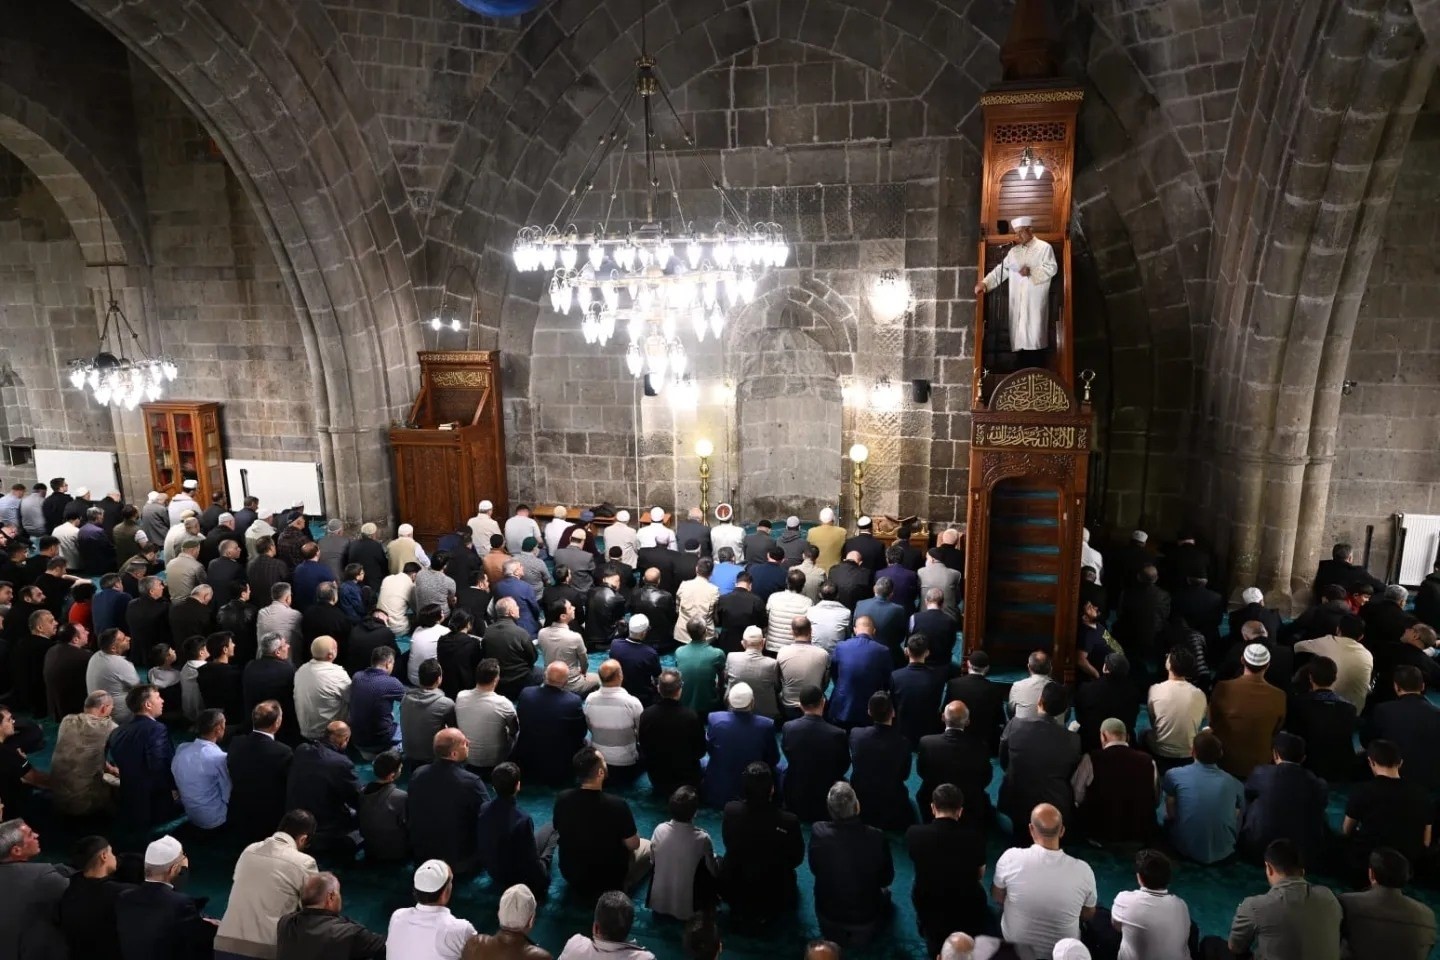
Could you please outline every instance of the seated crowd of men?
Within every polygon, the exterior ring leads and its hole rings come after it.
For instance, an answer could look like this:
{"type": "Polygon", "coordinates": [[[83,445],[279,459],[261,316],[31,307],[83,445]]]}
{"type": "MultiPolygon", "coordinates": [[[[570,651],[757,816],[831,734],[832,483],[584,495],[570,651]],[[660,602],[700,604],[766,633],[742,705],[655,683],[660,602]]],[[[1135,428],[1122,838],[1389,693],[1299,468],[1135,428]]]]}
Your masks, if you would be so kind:
{"type": "Polygon", "coordinates": [[[1435,631],[1404,612],[1405,590],[1390,586],[1355,613],[1356,583],[1319,584],[1319,603],[1287,627],[1250,591],[1224,646],[1203,552],[1184,540],[1157,565],[1138,534],[1128,553],[1089,563],[1078,635],[1078,687],[1054,682],[1046,653],[1031,655],[1026,680],[995,683],[982,650],[953,665],[963,555],[954,529],[922,552],[903,535],[887,549],[863,517],[848,537],[828,509],[806,534],[797,518],[747,534],[722,503],[712,527],[697,510],[671,528],[659,507],[636,529],[625,510],[556,511],[543,529],[523,506],[501,526],[488,503],[428,554],[405,524],[387,544],[369,523],[352,540],[335,520],[317,542],[299,506],[279,516],[152,494],[144,510],[65,502],[48,534],[0,516],[8,561],[0,575],[0,804],[0,953],[30,959],[102,949],[125,957],[318,957],[340,947],[354,957],[548,957],[526,937],[557,871],[568,894],[597,900],[594,930],[565,943],[561,958],[651,954],[626,942],[636,909],[627,894],[648,878],[648,909],[687,923],[686,950],[710,960],[721,950],[713,919],[723,903],[732,929],[762,932],[795,913],[807,858],[822,940],[805,948],[817,960],[885,935],[895,874],[886,832],[902,832],[915,871],[910,900],[932,957],[1185,957],[1215,950],[1266,956],[1426,956],[1435,939],[1434,914],[1399,890],[1430,865],[1440,711],[1426,701],[1435,631]],[[1271,892],[1240,904],[1228,942],[1196,938],[1185,902],[1168,891],[1173,856],[1208,865],[1237,855],[1263,862],[1271,892]],[[319,872],[314,855],[341,863],[414,863],[415,907],[396,912],[384,936],[344,920],[337,876],[319,872]],[[189,864],[183,846],[222,838],[243,844],[224,916],[213,921],[174,886],[189,864]],[[87,836],[67,867],[41,862],[31,809],[97,825],[141,855],[116,856],[107,838],[87,836]],[[1134,855],[1138,889],[1099,909],[1092,869],[1061,846],[1079,839],[1134,855]],[[447,908],[454,884],[484,873],[502,889],[498,935],[485,937],[447,908]],[[628,802],[606,789],[646,777],[671,817],[643,839],[628,802]],[[557,791],[550,823],[539,828],[515,802],[522,780],[557,791]],[[1014,837],[985,890],[986,833],[995,812],[1008,817],[1014,837]],[[1331,782],[1353,782],[1341,836],[1331,837],[1324,812],[1331,782]],[[1306,868],[1332,867],[1358,890],[1336,896],[1303,880],[1306,868]],[[724,811],[721,850],[693,821],[701,806],[724,811]],[[41,717],[59,723],[48,772],[25,760],[44,745],[41,717]],[[1101,569],[1122,582],[1113,637],[1101,569]],[[1003,771],[997,812],[987,798],[996,756],[1003,771]],[[355,762],[373,763],[374,780],[362,787],[355,762]],[[154,833],[183,815],[178,837],[154,833]],[[1135,736],[1142,702],[1150,730],[1135,736]]]}

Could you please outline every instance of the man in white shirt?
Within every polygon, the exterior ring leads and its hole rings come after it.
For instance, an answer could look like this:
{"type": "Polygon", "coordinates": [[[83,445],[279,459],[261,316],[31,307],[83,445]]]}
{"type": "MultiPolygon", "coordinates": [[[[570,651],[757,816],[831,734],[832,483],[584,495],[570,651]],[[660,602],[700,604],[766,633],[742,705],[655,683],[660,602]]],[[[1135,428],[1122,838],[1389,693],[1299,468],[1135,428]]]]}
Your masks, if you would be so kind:
{"type": "Polygon", "coordinates": [[[730,547],[735,557],[743,556],[744,529],[732,522],[734,508],[728,503],[721,503],[714,509],[714,516],[718,522],[711,530],[711,539],[713,554],[718,557],[721,547],[730,547]]]}
{"type": "Polygon", "coordinates": [[[394,911],[390,920],[386,942],[387,960],[459,960],[467,944],[476,937],[476,930],[470,922],[452,915],[448,906],[453,890],[453,878],[449,866],[442,860],[428,860],[415,871],[413,885],[417,906],[394,911]]]}
{"type": "Polygon", "coordinates": [[[675,535],[664,525],[665,515],[664,509],[657,506],[652,508],[649,513],[650,523],[638,530],[636,535],[638,548],[644,548],[665,545],[672,551],[678,551],[675,535]]]}
{"type": "Polygon", "coordinates": [[[1044,688],[1051,680],[1051,663],[1049,655],[1043,651],[1033,651],[1027,659],[1028,676],[1012,685],[1008,701],[1010,716],[1015,719],[1027,719],[1037,715],[1039,699],[1044,688]]]}
{"type": "Polygon", "coordinates": [[[613,776],[621,780],[633,773],[639,761],[638,740],[638,724],[644,708],[638,699],[624,689],[622,665],[617,660],[606,660],[599,668],[601,687],[585,699],[583,709],[591,736],[591,742],[601,754],[613,776]]]}
{"type": "MultiPolygon", "coordinates": [[[[507,551],[512,555],[520,553],[525,538],[532,537],[538,542],[542,539],[542,532],[538,524],[531,515],[529,505],[521,503],[516,509],[515,515],[506,520],[503,531],[507,551]]],[[[489,543],[488,539],[484,541],[472,541],[481,545],[482,551],[489,543]]]]}
{"type": "Polygon", "coordinates": [[[1079,938],[1081,921],[1087,921],[1096,913],[1097,889],[1093,871],[1089,865],[1062,852],[1059,844],[1065,830],[1059,809],[1049,804],[1039,804],[1031,813],[1029,830],[1033,843],[1029,848],[1009,848],[997,861],[993,877],[992,898],[1002,909],[1001,929],[1004,939],[1013,944],[1021,960],[1049,960],[1058,941],[1068,938],[1079,938]]]}
{"type": "Polygon", "coordinates": [[[1200,731],[1208,706],[1204,693],[1184,678],[1193,670],[1193,659],[1187,648],[1176,647],[1166,657],[1167,680],[1149,687],[1147,706],[1151,728],[1144,736],[1144,746],[1160,760],[1182,761],[1190,756],[1196,734],[1200,731]]]}
{"type": "Polygon", "coordinates": [[[767,622],[765,636],[767,652],[777,653],[792,642],[791,625],[795,618],[806,616],[812,604],[803,592],[806,584],[804,572],[793,567],[786,573],[786,589],[771,594],[766,600],[767,622]]]}
{"type": "Polygon", "coordinates": [[[297,669],[294,678],[294,697],[296,716],[303,737],[313,740],[319,739],[325,735],[327,725],[332,721],[348,719],[348,704],[352,680],[348,671],[334,662],[339,653],[336,640],[327,636],[315,638],[310,647],[312,659],[297,669]]]}
{"type": "Polygon", "coordinates": [[[602,535],[608,553],[609,549],[616,547],[621,549],[620,561],[633,568],[638,561],[637,532],[628,525],[631,518],[628,510],[619,510],[616,515],[614,523],[604,529],[602,535]]]}
{"type": "Polygon", "coordinates": [[[1168,891],[1172,870],[1170,860],[1160,851],[1146,849],[1139,852],[1135,857],[1136,877],[1140,889],[1116,893],[1111,910],[1111,922],[1122,937],[1117,960],[1189,960],[1190,954],[1188,944],[1190,921],[1188,907],[1184,900],[1168,891]]]}
{"type": "Polygon", "coordinates": [[[409,634],[410,628],[409,609],[414,595],[414,583],[420,568],[416,562],[413,570],[407,570],[386,576],[380,585],[375,608],[385,613],[390,630],[397,637],[409,634]]]}
{"type": "Polygon", "coordinates": [[[1340,618],[1335,635],[1305,640],[1294,644],[1296,653],[1308,653],[1329,658],[1336,663],[1338,676],[1333,688],[1335,693],[1355,706],[1357,712],[1363,709],[1368,695],[1373,667],[1373,655],[1361,643],[1365,633],[1365,621],[1358,616],[1348,615],[1340,618]]]}
{"type": "Polygon", "coordinates": [[[518,717],[512,701],[496,692],[500,676],[500,662],[493,658],[481,659],[476,668],[476,685],[474,689],[460,691],[455,702],[456,725],[469,741],[469,754],[466,763],[476,773],[487,779],[491,770],[508,759],[513,748],[518,731],[518,717]]]}
{"type": "Polygon", "coordinates": [[[568,509],[562,505],[556,505],[552,512],[552,518],[544,528],[544,541],[547,551],[552,557],[561,548],[560,538],[572,525],[568,518],[568,509]]]}
{"type": "Polygon", "coordinates": [[[836,646],[850,635],[852,614],[848,607],[838,601],[838,589],[835,583],[827,580],[821,585],[818,602],[810,607],[805,614],[811,625],[813,643],[828,653],[833,653],[836,646]]]}
{"type": "Polygon", "coordinates": [[[1083,528],[1082,536],[1081,563],[1082,567],[1088,566],[1095,570],[1096,575],[1095,584],[1101,584],[1103,575],[1104,563],[1102,554],[1090,545],[1090,532],[1088,528],[1083,528]]]}
{"type": "Polygon", "coordinates": [[[677,621],[674,630],[674,638],[677,643],[686,644],[691,641],[686,628],[693,617],[700,619],[706,623],[706,639],[714,641],[715,635],[715,611],[720,591],[710,580],[715,564],[709,557],[702,557],[696,563],[696,576],[681,583],[676,592],[677,621]]]}
{"type": "Polygon", "coordinates": [[[490,500],[486,499],[480,501],[477,508],[477,515],[468,520],[468,525],[472,532],[472,543],[488,545],[492,536],[502,535],[502,531],[499,525],[493,518],[493,504],[490,500]]]}
{"type": "Polygon", "coordinates": [[[780,650],[776,658],[781,687],[781,708],[786,720],[798,718],[801,714],[800,693],[808,686],[815,686],[822,690],[827,688],[830,657],[826,650],[812,643],[811,624],[805,616],[797,616],[791,622],[792,642],[780,650]]]}
{"type": "Polygon", "coordinates": [[[442,621],[443,616],[440,607],[432,605],[418,611],[416,618],[417,627],[412,634],[407,671],[409,685],[419,686],[419,666],[427,660],[437,657],[439,639],[449,631],[442,621]]]}

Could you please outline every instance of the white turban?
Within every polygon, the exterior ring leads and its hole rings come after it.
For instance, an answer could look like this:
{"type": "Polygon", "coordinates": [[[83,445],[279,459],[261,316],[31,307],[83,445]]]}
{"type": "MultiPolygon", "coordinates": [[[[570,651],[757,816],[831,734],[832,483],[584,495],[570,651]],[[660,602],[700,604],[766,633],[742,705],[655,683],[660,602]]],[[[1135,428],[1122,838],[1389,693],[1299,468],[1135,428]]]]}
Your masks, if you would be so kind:
{"type": "Polygon", "coordinates": [[[829,507],[825,507],[820,512],[819,517],[820,523],[833,523],[835,516],[833,509],[829,507]]]}
{"type": "Polygon", "coordinates": [[[1033,224],[1033,218],[1025,216],[1016,217],[1011,219],[1011,226],[1016,229],[1023,227],[1031,227],[1033,224]]]}

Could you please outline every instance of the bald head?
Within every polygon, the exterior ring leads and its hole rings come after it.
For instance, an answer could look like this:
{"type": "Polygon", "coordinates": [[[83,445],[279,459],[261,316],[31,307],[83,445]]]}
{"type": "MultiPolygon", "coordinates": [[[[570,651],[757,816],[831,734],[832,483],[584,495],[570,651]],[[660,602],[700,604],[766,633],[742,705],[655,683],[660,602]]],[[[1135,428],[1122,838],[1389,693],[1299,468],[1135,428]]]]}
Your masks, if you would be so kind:
{"type": "Polygon", "coordinates": [[[601,683],[606,687],[613,687],[621,685],[623,678],[621,665],[617,660],[609,659],[602,663],[598,671],[601,683]]]}
{"type": "Polygon", "coordinates": [[[805,960],[841,960],[841,951],[837,944],[828,940],[813,940],[806,946],[805,960]]]}
{"type": "Polygon", "coordinates": [[[857,564],[861,563],[863,558],[859,551],[852,550],[845,555],[844,559],[857,564]]]}
{"type": "Polygon", "coordinates": [[[455,760],[467,748],[467,741],[464,733],[455,728],[445,728],[436,733],[433,742],[433,750],[436,757],[445,760],[455,760]]]}
{"type": "Polygon", "coordinates": [[[1063,830],[1063,819],[1059,810],[1051,804],[1043,803],[1033,808],[1030,820],[1030,830],[1035,843],[1048,849],[1058,849],[1063,830]]]}
{"type": "Polygon", "coordinates": [[[953,528],[948,528],[940,533],[938,542],[942,545],[949,545],[953,546],[958,544],[959,536],[959,531],[953,528]]]}
{"type": "Polygon", "coordinates": [[[339,749],[344,749],[349,743],[351,736],[351,730],[347,723],[338,720],[327,723],[325,736],[329,743],[339,749]]]}
{"type": "Polygon", "coordinates": [[[314,661],[333,661],[338,653],[338,645],[332,637],[322,636],[315,639],[311,645],[311,656],[314,661]]]}
{"type": "Polygon", "coordinates": [[[975,946],[975,940],[968,934],[957,932],[950,935],[944,942],[937,960],[973,960],[973,954],[975,946]]]}
{"type": "Polygon", "coordinates": [[[544,676],[546,684],[553,687],[562,688],[567,684],[569,677],[569,669],[565,663],[556,661],[547,665],[544,676]]]}
{"type": "Polygon", "coordinates": [[[496,602],[496,609],[500,616],[516,619],[519,617],[519,607],[517,601],[511,597],[505,597],[496,602]]]}
{"type": "Polygon", "coordinates": [[[660,583],[661,573],[659,569],[655,567],[647,568],[644,574],[644,581],[648,584],[658,585],[660,583]]]}
{"type": "Polygon", "coordinates": [[[969,724],[969,711],[967,706],[963,701],[955,700],[950,702],[943,708],[943,719],[946,729],[964,730],[969,724]]]}

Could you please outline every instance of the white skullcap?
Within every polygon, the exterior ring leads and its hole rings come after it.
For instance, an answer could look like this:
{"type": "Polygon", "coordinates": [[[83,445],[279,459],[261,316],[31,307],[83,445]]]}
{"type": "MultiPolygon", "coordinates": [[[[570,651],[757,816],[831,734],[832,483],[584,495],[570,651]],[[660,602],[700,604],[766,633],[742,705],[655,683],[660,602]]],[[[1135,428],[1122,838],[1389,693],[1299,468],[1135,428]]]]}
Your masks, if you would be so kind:
{"type": "Polygon", "coordinates": [[[493,505],[492,501],[486,499],[479,502],[478,508],[478,512],[483,513],[491,512],[493,509],[493,505]]]}
{"type": "Polygon", "coordinates": [[[217,518],[217,523],[222,523],[235,520],[233,514],[227,512],[220,514],[217,518]]]}
{"type": "Polygon", "coordinates": [[[147,503],[153,503],[162,497],[162,494],[157,491],[152,490],[147,495],[147,503]]]}
{"type": "Polygon", "coordinates": [[[1026,216],[1022,216],[1018,217],[1012,218],[1011,223],[1012,227],[1017,229],[1023,227],[1031,227],[1033,224],[1033,218],[1026,216]]]}
{"type": "Polygon", "coordinates": [[[1148,540],[1148,534],[1142,530],[1134,530],[1131,536],[1132,541],[1142,544],[1146,543],[1148,540]]]}
{"type": "Polygon", "coordinates": [[[659,523],[663,522],[665,514],[663,509],[659,507],[653,507],[650,511],[649,516],[652,523],[659,523]]]}
{"type": "Polygon", "coordinates": [[[751,708],[754,702],[754,694],[750,684],[743,682],[736,682],[730,688],[727,695],[727,703],[733,709],[746,710],[751,708]]]}
{"type": "Polygon", "coordinates": [[[1242,600],[1248,604],[1252,603],[1257,604],[1263,603],[1264,596],[1261,590],[1256,587],[1251,587],[1245,589],[1242,593],[1242,600]]]}
{"type": "Polygon", "coordinates": [[[1244,648],[1243,659],[1247,665],[1257,668],[1265,667],[1270,663],[1271,653],[1265,645],[1258,643],[1251,643],[1244,648]]]}
{"type": "Polygon", "coordinates": [[[553,517],[557,519],[566,519],[568,512],[567,508],[565,506],[557,504],[552,512],[553,517]]]}
{"type": "Polygon", "coordinates": [[[187,491],[194,490],[198,487],[198,481],[191,479],[187,479],[182,484],[182,488],[187,491]]]}
{"type": "Polygon", "coordinates": [[[449,867],[443,860],[432,859],[423,863],[415,872],[413,880],[413,889],[419,892],[430,894],[438,893],[450,882],[451,874],[449,867]]]}
{"type": "Polygon", "coordinates": [[[627,523],[630,519],[629,511],[623,509],[618,511],[615,518],[618,523],[627,523]]]}
{"type": "Polygon", "coordinates": [[[865,529],[870,527],[872,523],[871,518],[867,516],[861,516],[856,522],[857,528],[861,529],[865,529]]]}
{"type": "Polygon", "coordinates": [[[505,890],[500,899],[498,910],[498,920],[500,928],[516,931],[523,931],[528,928],[536,913],[536,900],[533,894],[525,884],[516,884],[505,890]]]}
{"type": "Polygon", "coordinates": [[[650,627],[649,617],[644,614],[633,614],[628,621],[628,627],[629,633],[633,636],[646,633],[650,627]]]}
{"type": "Polygon", "coordinates": [[[1052,956],[1053,960],[1092,960],[1092,956],[1088,949],[1081,941],[1071,938],[1067,938],[1059,941],[1055,944],[1052,956]]]}
{"type": "Polygon", "coordinates": [[[819,514],[819,519],[821,523],[830,523],[834,521],[835,517],[833,509],[829,507],[824,507],[819,514]]]}
{"type": "Polygon", "coordinates": [[[397,536],[402,537],[408,537],[413,535],[414,529],[411,524],[405,523],[407,524],[401,524],[397,529],[397,536]]]}
{"type": "Polygon", "coordinates": [[[76,489],[74,496],[77,499],[87,498],[90,494],[89,488],[83,486],[76,489]]]}
{"type": "Polygon", "coordinates": [[[786,523],[787,528],[798,528],[800,525],[800,519],[796,516],[792,515],[787,518],[786,523]]]}
{"type": "Polygon", "coordinates": [[[184,854],[182,844],[172,836],[167,834],[151,842],[146,848],[144,856],[144,864],[148,867],[164,867],[172,864],[184,854]]]}
{"type": "Polygon", "coordinates": [[[374,537],[378,531],[376,524],[367,522],[361,526],[360,531],[361,535],[367,537],[374,537]]]}

